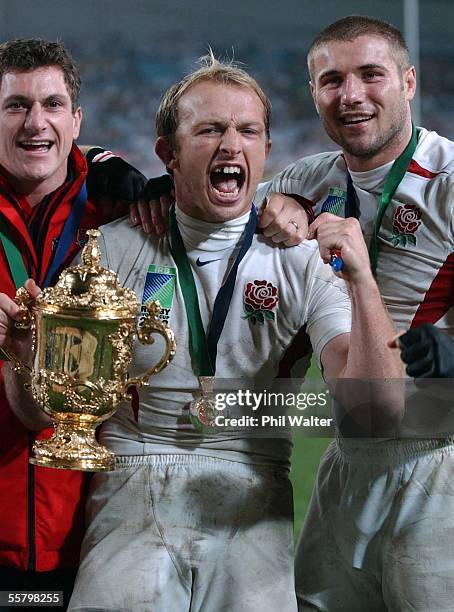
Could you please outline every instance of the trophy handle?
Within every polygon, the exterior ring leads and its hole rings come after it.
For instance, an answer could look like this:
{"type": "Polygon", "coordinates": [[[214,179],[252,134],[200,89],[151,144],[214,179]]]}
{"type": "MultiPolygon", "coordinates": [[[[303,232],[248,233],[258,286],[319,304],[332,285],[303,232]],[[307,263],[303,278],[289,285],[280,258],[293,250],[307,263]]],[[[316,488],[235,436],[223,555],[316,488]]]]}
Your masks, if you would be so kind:
{"type": "MultiPolygon", "coordinates": [[[[25,288],[21,286],[16,293],[15,300],[19,307],[19,311],[20,319],[15,322],[15,327],[19,329],[30,329],[34,330],[34,323],[30,307],[33,300],[25,288]]],[[[24,373],[32,374],[32,369],[21,361],[11,350],[5,347],[0,347],[0,358],[4,355],[6,359],[12,362],[14,366],[14,370],[24,373]]],[[[34,349],[32,345],[32,353],[34,349]]]]}
{"type": "Polygon", "coordinates": [[[137,329],[137,336],[139,341],[143,344],[153,344],[155,340],[152,336],[155,333],[161,334],[166,342],[166,349],[163,355],[157,364],[150,368],[143,374],[127,381],[127,387],[134,385],[138,387],[148,384],[148,379],[153,375],[159,372],[173,359],[176,349],[176,344],[173,331],[159,318],[161,307],[159,301],[153,300],[147,307],[147,311],[145,319],[141,327],[137,329]]]}

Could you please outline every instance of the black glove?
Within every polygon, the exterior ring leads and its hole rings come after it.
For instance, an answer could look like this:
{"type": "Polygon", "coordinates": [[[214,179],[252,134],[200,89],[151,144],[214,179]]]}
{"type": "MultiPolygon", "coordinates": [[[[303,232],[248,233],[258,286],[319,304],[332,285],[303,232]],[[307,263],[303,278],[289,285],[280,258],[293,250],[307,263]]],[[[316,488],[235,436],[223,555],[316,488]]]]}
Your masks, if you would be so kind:
{"type": "Polygon", "coordinates": [[[172,175],[166,174],[161,176],[149,179],[145,187],[143,195],[144,201],[157,200],[163,195],[171,196],[171,193],[174,188],[174,185],[172,175]]]}
{"type": "Polygon", "coordinates": [[[399,341],[403,348],[401,352],[401,357],[404,362],[408,364],[406,370],[408,375],[416,378],[420,377],[429,378],[454,378],[454,340],[445,332],[430,324],[425,324],[417,328],[411,329],[399,337],[399,341]]]}
{"type": "Polygon", "coordinates": [[[96,147],[89,150],[86,156],[88,166],[87,187],[89,199],[95,201],[102,197],[110,198],[112,202],[121,201],[137,201],[141,196],[147,181],[145,176],[135,168],[121,158],[112,154],[108,151],[96,147]],[[105,155],[99,155],[105,152],[105,155]]]}

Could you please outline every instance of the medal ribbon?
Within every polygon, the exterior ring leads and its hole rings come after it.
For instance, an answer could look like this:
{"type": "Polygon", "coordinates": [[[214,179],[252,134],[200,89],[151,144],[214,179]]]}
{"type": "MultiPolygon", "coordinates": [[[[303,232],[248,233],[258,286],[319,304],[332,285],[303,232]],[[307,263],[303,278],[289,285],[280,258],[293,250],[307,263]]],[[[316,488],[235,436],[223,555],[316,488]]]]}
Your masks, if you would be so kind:
{"type": "MultiPolygon", "coordinates": [[[[49,286],[54,276],[61,266],[75,238],[87,201],[87,192],[85,182],[73,203],[70,214],[65,223],[63,229],[57,248],[43,284],[45,287],[49,286]]],[[[30,276],[24,264],[21,252],[13,241],[9,230],[4,220],[0,216],[0,239],[3,246],[14,283],[17,289],[23,286],[25,282],[30,276]]]]}
{"type": "MultiPolygon", "coordinates": [[[[416,149],[418,136],[416,128],[412,124],[412,133],[411,138],[407,146],[398,158],[394,162],[386,179],[380,199],[374,223],[373,231],[369,247],[369,256],[372,270],[375,275],[377,265],[379,245],[378,242],[378,234],[381,227],[385,212],[397,188],[406,174],[414,153],[416,149]]],[[[346,211],[354,208],[350,202],[352,198],[352,190],[349,185],[354,189],[352,180],[349,173],[347,187],[347,196],[346,211]]],[[[360,216],[355,214],[346,214],[346,216],[360,216]]]]}
{"type": "Polygon", "coordinates": [[[62,232],[58,241],[57,246],[43,284],[43,288],[51,285],[55,275],[59,272],[75,239],[86,207],[87,199],[87,190],[85,180],[82,186],[72,205],[70,213],[64,225],[62,232]]]}
{"type": "Polygon", "coordinates": [[[250,216],[243,234],[243,242],[233,265],[226,280],[218,292],[214,304],[208,334],[205,333],[202,322],[196,288],[193,275],[185,247],[178,226],[175,213],[175,205],[171,206],[169,213],[169,229],[171,241],[171,252],[177,266],[179,274],[179,281],[183,295],[190,333],[190,342],[197,376],[214,376],[216,368],[217,345],[223,329],[232,297],[237,275],[238,267],[251,245],[257,222],[257,209],[252,205],[250,216]]]}

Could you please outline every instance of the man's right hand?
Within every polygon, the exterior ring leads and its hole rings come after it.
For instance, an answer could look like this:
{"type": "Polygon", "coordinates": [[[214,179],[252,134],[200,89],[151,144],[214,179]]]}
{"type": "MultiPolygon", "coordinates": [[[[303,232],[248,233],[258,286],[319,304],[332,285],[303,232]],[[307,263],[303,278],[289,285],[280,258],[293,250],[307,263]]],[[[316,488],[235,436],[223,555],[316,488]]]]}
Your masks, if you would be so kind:
{"type": "MultiPolygon", "coordinates": [[[[20,322],[22,319],[21,311],[17,303],[6,294],[0,292],[0,348],[4,347],[11,351],[18,359],[24,363],[30,363],[31,357],[31,331],[18,328],[15,324],[20,322]]],[[[31,299],[35,299],[41,292],[40,288],[36,284],[33,279],[28,279],[24,285],[31,299]]]]}
{"type": "Polygon", "coordinates": [[[364,241],[361,228],[357,219],[351,217],[347,218],[342,218],[330,213],[321,213],[310,226],[308,238],[315,238],[319,243],[320,256],[325,263],[330,263],[332,251],[339,251],[344,263],[343,271],[335,273],[350,283],[357,283],[373,280],[367,247],[364,241]]]}
{"type": "MultiPolygon", "coordinates": [[[[18,372],[12,361],[8,361],[4,364],[2,372],[4,379],[6,396],[12,411],[21,422],[29,429],[36,431],[49,427],[52,423],[51,419],[40,407],[34,399],[30,389],[30,377],[28,373],[18,372]]],[[[21,323],[22,317],[21,310],[16,302],[2,292],[0,296],[0,347],[6,346],[22,364],[32,366],[33,356],[31,348],[32,336],[30,329],[20,329],[14,323],[21,323]]],[[[37,298],[41,291],[32,279],[28,279],[24,286],[28,293],[31,301],[37,298]]]]}

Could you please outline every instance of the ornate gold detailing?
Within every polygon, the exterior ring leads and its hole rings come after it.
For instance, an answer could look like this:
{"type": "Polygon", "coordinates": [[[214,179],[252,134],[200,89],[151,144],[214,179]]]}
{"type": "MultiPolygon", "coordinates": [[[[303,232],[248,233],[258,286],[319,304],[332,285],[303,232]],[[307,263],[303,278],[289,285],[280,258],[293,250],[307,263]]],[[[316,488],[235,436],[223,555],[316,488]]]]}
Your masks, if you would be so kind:
{"type": "Polygon", "coordinates": [[[33,326],[33,320],[30,311],[30,307],[33,301],[25,287],[20,287],[16,293],[15,300],[19,307],[19,311],[20,319],[15,321],[15,327],[22,329],[28,329],[33,326]]]}
{"type": "Polygon", "coordinates": [[[86,471],[101,471],[112,470],[116,467],[114,454],[96,441],[94,427],[82,427],[72,422],[67,423],[55,421],[55,431],[52,438],[53,443],[49,446],[49,440],[36,441],[34,448],[35,456],[30,459],[31,463],[43,466],[66,469],[76,469],[86,471]]]}
{"type": "Polygon", "coordinates": [[[21,327],[30,327],[33,335],[34,364],[31,370],[8,351],[10,357],[17,369],[31,372],[31,388],[35,400],[54,421],[55,431],[51,439],[36,442],[30,461],[35,464],[50,467],[91,471],[110,470],[114,468],[114,454],[96,441],[94,433],[95,427],[113,414],[120,401],[128,397],[128,388],[132,385],[140,386],[148,384],[148,378],[163,369],[174,356],[176,348],[173,332],[159,318],[161,308],[158,301],[151,303],[140,330],[136,325],[139,302],[134,292],[121,286],[115,273],[99,266],[99,247],[96,239],[99,234],[98,230],[89,230],[89,241],[82,251],[82,265],[73,266],[62,273],[55,287],[44,289],[30,309],[30,295],[24,290],[19,290],[16,299],[24,311],[21,327]],[[134,340],[136,336],[141,343],[152,344],[156,333],[164,338],[167,347],[159,361],[142,375],[130,380],[127,371],[132,355],[134,340]]]}
{"type": "Polygon", "coordinates": [[[100,235],[100,231],[96,229],[92,229],[87,231],[88,239],[87,243],[84,248],[81,255],[82,262],[84,268],[87,268],[95,273],[98,272],[100,261],[100,254],[99,245],[97,239],[100,235]]]}
{"type": "Polygon", "coordinates": [[[157,364],[146,371],[143,375],[130,379],[129,384],[139,386],[148,385],[148,379],[153,375],[159,372],[173,359],[176,349],[176,343],[173,331],[165,323],[160,320],[159,315],[161,308],[159,301],[155,300],[147,306],[147,312],[140,328],[138,328],[138,339],[143,344],[151,345],[156,340],[151,336],[155,333],[160,334],[166,342],[167,349],[157,364]]]}

